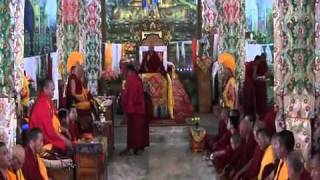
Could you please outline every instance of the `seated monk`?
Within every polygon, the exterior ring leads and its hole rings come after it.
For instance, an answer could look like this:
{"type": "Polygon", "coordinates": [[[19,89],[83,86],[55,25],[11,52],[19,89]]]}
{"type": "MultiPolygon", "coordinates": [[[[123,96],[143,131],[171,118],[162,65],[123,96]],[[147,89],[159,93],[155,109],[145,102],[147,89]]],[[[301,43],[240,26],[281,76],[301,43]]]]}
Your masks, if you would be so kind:
{"type": "Polygon", "coordinates": [[[222,150],[217,151],[212,154],[212,157],[211,155],[213,165],[218,173],[220,173],[224,168],[227,165],[234,161],[234,159],[239,158],[240,155],[241,157],[241,146],[240,148],[241,142],[241,138],[239,134],[235,134],[231,136],[230,141],[230,146],[222,150]]]}
{"type": "Polygon", "coordinates": [[[27,137],[27,146],[25,147],[25,151],[26,157],[22,168],[23,174],[26,180],[48,180],[48,176],[46,167],[43,161],[40,157],[39,155],[43,150],[43,143],[44,137],[41,130],[38,128],[33,128],[28,132],[27,137]]]}
{"type": "Polygon", "coordinates": [[[25,152],[24,148],[20,145],[15,145],[17,146],[13,147],[12,154],[11,164],[11,168],[10,170],[15,177],[15,179],[19,180],[23,180],[25,179],[23,174],[22,169],[25,159],[25,152]]]}
{"type": "Polygon", "coordinates": [[[63,129],[69,133],[65,135],[68,137],[70,137],[71,141],[77,141],[80,137],[80,136],[77,123],[77,111],[75,106],[72,106],[68,109],[70,110],[63,109],[59,111],[59,116],[61,120],[62,126],[65,128],[63,129]]]}
{"type": "Polygon", "coordinates": [[[291,152],[287,159],[288,167],[288,174],[290,178],[290,180],[311,180],[311,176],[309,172],[305,169],[304,164],[304,162],[302,158],[302,155],[297,152],[291,152]]]}
{"type": "Polygon", "coordinates": [[[275,169],[274,174],[274,180],[286,180],[289,178],[288,169],[288,164],[287,159],[289,155],[293,150],[294,149],[295,141],[294,136],[292,132],[287,130],[283,130],[283,131],[277,133],[276,135],[275,144],[275,148],[276,156],[279,157],[280,161],[278,165],[275,169]]]}
{"type": "Polygon", "coordinates": [[[154,52],[154,48],[155,47],[151,46],[149,47],[149,51],[144,54],[140,70],[140,73],[160,73],[163,75],[165,75],[166,72],[162,62],[159,56],[155,50],[154,52]]]}
{"type": "Polygon", "coordinates": [[[263,157],[260,164],[260,169],[258,175],[258,180],[262,180],[265,179],[270,176],[275,167],[276,162],[276,158],[272,148],[271,139],[270,133],[269,133],[267,129],[261,129],[256,132],[256,136],[257,142],[260,148],[263,152],[263,157]]]}
{"type": "MultiPolygon", "coordinates": [[[[239,111],[235,110],[231,110],[229,114],[228,125],[227,124],[228,130],[217,142],[212,145],[212,149],[209,150],[212,152],[210,156],[213,155],[214,152],[217,151],[225,149],[229,146],[230,146],[230,140],[231,136],[238,133],[238,129],[239,123],[240,115],[239,111]]],[[[212,157],[209,158],[212,160],[212,157]]]]}
{"type": "Polygon", "coordinates": [[[55,107],[52,101],[54,90],[54,84],[52,80],[45,80],[43,84],[42,90],[39,95],[34,105],[32,110],[29,124],[30,128],[38,128],[42,131],[44,138],[44,143],[46,146],[46,150],[50,150],[59,152],[63,153],[67,148],[72,148],[72,142],[64,136],[62,134],[60,121],[57,114],[55,107]]]}
{"type": "MultiPolygon", "coordinates": [[[[255,149],[253,155],[247,164],[243,167],[241,169],[236,175],[234,178],[235,179],[255,179],[258,175],[260,167],[260,163],[263,157],[263,152],[259,146],[260,145],[256,144],[255,149]]],[[[253,133],[256,143],[257,141],[257,131],[265,127],[264,123],[260,121],[256,121],[253,131],[253,133]]]]}
{"type": "Polygon", "coordinates": [[[251,125],[249,121],[245,119],[240,122],[239,131],[241,138],[242,136],[243,142],[242,146],[243,150],[243,154],[240,158],[239,156],[237,163],[234,165],[229,167],[225,172],[226,173],[225,175],[230,178],[233,179],[236,174],[235,173],[240,171],[240,169],[248,163],[252,156],[253,156],[256,144],[253,133],[251,125]]]}
{"type": "Polygon", "coordinates": [[[221,139],[224,134],[228,131],[227,127],[228,119],[229,109],[227,108],[223,108],[219,116],[218,133],[215,135],[208,135],[206,139],[206,148],[209,153],[211,148],[212,150],[212,147],[211,146],[220,139],[221,139]]]}
{"type": "Polygon", "coordinates": [[[10,164],[10,154],[5,144],[6,143],[0,142],[0,180],[16,180],[15,177],[15,176],[10,170],[9,172],[10,164]]]}

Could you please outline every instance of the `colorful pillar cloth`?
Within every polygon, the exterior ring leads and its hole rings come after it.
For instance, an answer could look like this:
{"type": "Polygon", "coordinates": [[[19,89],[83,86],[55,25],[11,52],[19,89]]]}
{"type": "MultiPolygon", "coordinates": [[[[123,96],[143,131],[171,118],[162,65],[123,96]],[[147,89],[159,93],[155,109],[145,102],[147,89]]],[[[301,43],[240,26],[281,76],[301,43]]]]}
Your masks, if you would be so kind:
{"type": "Polygon", "coordinates": [[[101,37],[102,39],[101,30],[101,18],[100,14],[101,10],[100,0],[92,0],[90,1],[84,1],[84,6],[85,10],[84,14],[85,18],[84,24],[85,32],[85,59],[86,59],[85,64],[86,73],[88,80],[88,85],[90,92],[94,95],[98,95],[98,82],[101,69],[101,37]]]}
{"type": "Polygon", "coordinates": [[[295,136],[296,145],[296,149],[302,150],[305,159],[311,143],[311,126],[310,119],[313,118],[314,110],[317,105],[315,99],[317,95],[315,85],[319,80],[315,75],[319,74],[319,69],[315,68],[314,53],[315,51],[317,60],[319,57],[318,50],[311,44],[315,39],[315,27],[316,21],[314,13],[319,14],[318,10],[319,2],[312,1],[308,3],[305,1],[290,1],[290,3],[284,3],[280,0],[276,0],[275,3],[274,15],[275,39],[274,45],[275,52],[274,56],[275,60],[274,66],[275,78],[274,77],[277,104],[280,108],[280,113],[285,115],[283,119],[277,122],[278,131],[282,129],[287,129],[292,131],[295,136]],[[300,17],[310,17],[307,19],[300,17]],[[306,44],[302,46],[301,44],[306,44]]]}

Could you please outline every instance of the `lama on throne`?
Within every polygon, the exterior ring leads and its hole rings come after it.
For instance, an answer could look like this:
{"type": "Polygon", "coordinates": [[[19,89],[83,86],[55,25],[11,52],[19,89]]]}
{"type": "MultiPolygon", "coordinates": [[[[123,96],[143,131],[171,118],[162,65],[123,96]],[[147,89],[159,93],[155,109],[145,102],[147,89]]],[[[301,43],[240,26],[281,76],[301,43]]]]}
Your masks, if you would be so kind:
{"type": "Polygon", "coordinates": [[[173,106],[172,85],[170,77],[166,72],[167,68],[167,46],[161,43],[155,43],[154,39],[160,40],[158,36],[150,35],[145,40],[140,47],[139,57],[140,67],[140,71],[145,90],[149,94],[152,105],[152,119],[162,119],[169,118],[174,119],[173,114],[173,106]],[[151,40],[153,42],[147,42],[151,40]]]}

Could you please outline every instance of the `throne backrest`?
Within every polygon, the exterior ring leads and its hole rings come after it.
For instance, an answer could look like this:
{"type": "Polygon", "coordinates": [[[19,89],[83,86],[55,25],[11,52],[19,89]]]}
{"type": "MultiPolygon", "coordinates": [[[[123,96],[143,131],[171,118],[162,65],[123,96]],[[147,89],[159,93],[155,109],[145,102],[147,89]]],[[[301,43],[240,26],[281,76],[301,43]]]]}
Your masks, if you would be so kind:
{"type": "Polygon", "coordinates": [[[165,44],[161,38],[160,39],[160,34],[152,33],[148,34],[145,34],[142,41],[141,45],[144,46],[164,46],[165,44]]]}

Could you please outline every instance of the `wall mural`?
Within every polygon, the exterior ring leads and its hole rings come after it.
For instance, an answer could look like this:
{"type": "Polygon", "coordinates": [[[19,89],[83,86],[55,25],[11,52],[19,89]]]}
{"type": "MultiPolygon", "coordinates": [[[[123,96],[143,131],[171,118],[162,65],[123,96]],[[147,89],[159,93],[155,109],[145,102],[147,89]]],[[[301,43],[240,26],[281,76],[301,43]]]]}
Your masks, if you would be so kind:
{"type": "Polygon", "coordinates": [[[282,2],[277,0],[275,4],[275,89],[277,97],[277,103],[281,110],[285,116],[285,121],[279,121],[277,125],[278,129],[288,129],[294,131],[296,142],[296,148],[303,150],[305,156],[311,145],[311,126],[310,119],[314,117],[315,99],[315,91],[314,84],[315,80],[314,67],[314,36],[315,18],[314,14],[315,4],[315,0],[307,0],[299,1],[289,0],[282,2]]]}

